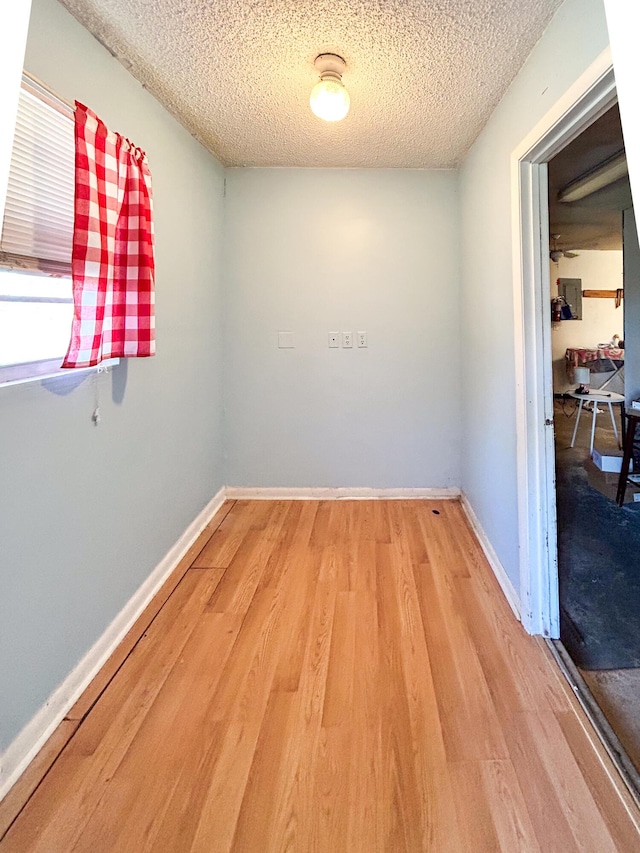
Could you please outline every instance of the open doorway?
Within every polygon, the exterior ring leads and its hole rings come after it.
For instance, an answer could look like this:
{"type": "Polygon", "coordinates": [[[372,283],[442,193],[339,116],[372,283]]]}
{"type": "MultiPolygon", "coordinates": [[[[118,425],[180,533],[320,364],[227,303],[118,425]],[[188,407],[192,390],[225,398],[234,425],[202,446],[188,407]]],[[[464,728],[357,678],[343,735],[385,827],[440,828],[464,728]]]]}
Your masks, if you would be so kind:
{"type": "MultiPolygon", "coordinates": [[[[625,265],[625,226],[630,239],[633,212],[619,112],[616,103],[548,162],[548,185],[550,249],[551,347],[554,403],[560,640],[636,769],[640,771],[640,501],[640,488],[627,487],[624,507],[617,506],[616,497],[621,461],[625,403],[634,398],[633,379],[625,381],[626,343],[640,337],[634,309],[625,317],[625,286],[629,278],[629,257],[625,265]]],[[[636,302],[633,286],[626,296],[636,302]]]]}
{"type": "MultiPolygon", "coordinates": [[[[528,630],[550,638],[550,647],[572,683],[633,795],[640,801],[640,778],[601,711],[580,674],[560,643],[551,641],[560,637],[561,611],[558,559],[556,496],[555,400],[553,390],[551,287],[552,273],[549,254],[554,248],[550,233],[562,233],[562,229],[550,231],[548,190],[548,164],[617,103],[617,96],[611,54],[607,48],[521,142],[512,154],[512,205],[513,213],[515,344],[517,396],[518,499],[520,551],[520,593],[522,622],[528,630]]],[[[640,336],[627,337],[625,352],[625,395],[633,384],[636,397],[640,396],[640,379],[629,384],[629,367],[631,363],[640,365],[640,336]],[[634,339],[638,350],[633,359],[627,345],[634,339]]],[[[640,263],[635,223],[633,229],[635,262],[640,263]]],[[[557,238],[555,249],[572,251],[557,238]]],[[[640,280],[639,276],[636,282],[640,303],[640,280]]],[[[629,315],[629,298],[624,300],[629,315]]],[[[640,305],[637,322],[640,328],[640,305]]]]}

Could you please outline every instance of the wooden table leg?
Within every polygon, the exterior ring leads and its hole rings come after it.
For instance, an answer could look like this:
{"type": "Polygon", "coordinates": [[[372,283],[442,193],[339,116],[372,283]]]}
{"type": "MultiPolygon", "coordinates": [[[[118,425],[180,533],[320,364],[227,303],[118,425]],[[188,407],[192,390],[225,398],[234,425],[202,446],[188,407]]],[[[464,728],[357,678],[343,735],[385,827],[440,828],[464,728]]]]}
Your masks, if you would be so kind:
{"type": "Polygon", "coordinates": [[[616,501],[619,507],[623,505],[627,486],[627,481],[633,450],[637,421],[636,419],[632,419],[626,426],[626,432],[624,442],[624,450],[617,492],[616,501]]]}

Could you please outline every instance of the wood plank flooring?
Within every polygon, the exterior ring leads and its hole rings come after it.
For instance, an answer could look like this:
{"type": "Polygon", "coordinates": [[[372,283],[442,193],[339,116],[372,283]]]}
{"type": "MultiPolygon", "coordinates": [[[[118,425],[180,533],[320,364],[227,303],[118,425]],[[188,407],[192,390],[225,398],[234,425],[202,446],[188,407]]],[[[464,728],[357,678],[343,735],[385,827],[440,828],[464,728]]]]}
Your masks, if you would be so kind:
{"type": "Polygon", "coordinates": [[[22,809],[9,795],[1,853],[167,852],[322,853],[537,851],[639,851],[638,814],[541,642],[526,635],[510,611],[456,501],[238,501],[227,504],[181,572],[158,597],[157,602],[62,725],[56,741],[59,754],[40,783],[27,785],[22,809]],[[6,821],[8,803],[18,816],[6,821]]]}

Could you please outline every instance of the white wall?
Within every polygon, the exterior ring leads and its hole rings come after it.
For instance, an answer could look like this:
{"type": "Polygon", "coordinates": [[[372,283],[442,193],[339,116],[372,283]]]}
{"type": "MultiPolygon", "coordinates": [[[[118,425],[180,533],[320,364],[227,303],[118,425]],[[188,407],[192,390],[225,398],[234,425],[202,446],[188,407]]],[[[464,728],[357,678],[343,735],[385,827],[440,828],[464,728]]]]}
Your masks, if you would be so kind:
{"type": "MultiPolygon", "coordinates": [[[[575,384],[570,381],[566,373],[565,358],[566,349],[571,347],[594,348],[599,344],[610,341],[615,333],[624,338],[624,307],[615,308],[615,299],[582,298],[582,321],[562,321],[551,325],[554,394],[575,389],[575,384]]],[[[578,250],[578,257],[571,259],[561,258],[559,262],[550,264],[551,298],[558,295],[557,278],[578,278],[582,280],[582,289],[598,289],[615,290],[623,287],[623,251],[592,251],[578,250]]]]}
{"type": "Polygon", "coordinates": [[[460,484],[460,415],[457,178],[453,171],[233,169],[227,171],[225,254],[225,389],[227,481],[230,485],[259,486],[449,487],[460,484]],[[329,331],[368,331],[368,349],[328,349],[329,331]],[[277,349],[277,330],[293,330],[296,348],[277,349]]]}
{"type": "Polygon", "coordinates": [[[640,58],[637,39],[637,5],[626,0],[604,0],[612,50],[624,137],[632,194],[636,210],[640,205],[640,112],[637,107],[637,88],[640,75],[640,58]]]}
{"type": "Polygon", "coordinates": [[[0,751],[4,749],[100,635],[189,524],[222,485],[221,420],[221,327],[220,266],[224,170],[55,0],[34,0],[25,62],[26,68],[64,97],[84,101],[110,125],[146,149],[153,178],[157,252],[157,358],[124,361],[111,375],[96,378],[102,421],[97,428],[90,421],[97,395],[93,377],[0,389],[0,547],[1,551],[0,640],[0,751]]]}
{"type": "Polygon", "coordinates": [[[625,327],[625,393],[627,405],[630,405],[632,401],[640,399],[640,246],[638,238],[637,219],[633,208],[624,211],[623,217],[624,251],[625,327]]]}
{"type": "Polygon", "coordinates": [[[512,271],[510,155],[543,116],[605,48],[608,40],[602,0],[565,0],[468,155],[462,167],[460,178],[462,237],[462,321],[463,359],[476,367],[476,376],[465,382],[462,389],[466,405],[474,416],[467,419],[463,443],[462,485],[490,541],[517,591],[519,587],[519,562],[516,445],[513,282],[512,271]]]}

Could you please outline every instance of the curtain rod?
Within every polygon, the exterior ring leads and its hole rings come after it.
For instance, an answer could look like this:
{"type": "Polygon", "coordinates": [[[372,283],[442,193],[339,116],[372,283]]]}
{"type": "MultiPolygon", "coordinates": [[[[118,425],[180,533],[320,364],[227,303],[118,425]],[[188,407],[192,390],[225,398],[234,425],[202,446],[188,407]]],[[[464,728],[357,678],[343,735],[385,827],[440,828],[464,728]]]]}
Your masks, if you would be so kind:
{"type": "Polygon", "coordinates": [[[63,98],[31,73],[23,70],[22,80],[27,89],[31,89],[38,95],[42,97],[54,108],[66,115],[74,116],[75,108],[75,104],[63,98]]]}

